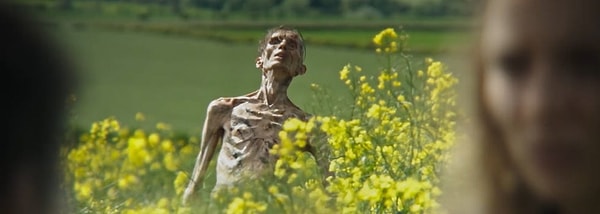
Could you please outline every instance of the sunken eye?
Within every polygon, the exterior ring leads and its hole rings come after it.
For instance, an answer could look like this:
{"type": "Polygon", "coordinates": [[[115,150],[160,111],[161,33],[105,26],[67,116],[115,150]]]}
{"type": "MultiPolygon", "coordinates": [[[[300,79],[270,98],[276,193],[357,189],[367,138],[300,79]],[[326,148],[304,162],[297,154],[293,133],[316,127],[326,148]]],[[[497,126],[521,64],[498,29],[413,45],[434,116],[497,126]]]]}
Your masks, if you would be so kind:
{"type": "MultiPolygon", "coordinates": [[[[298,47],[298,43],[293,39],[287,39],[286,37],[286,46],[291,49],[296,49],[298,47]]],[[[283,43],[283,38],[279,37],[274,37],[269,40],[269,44],[273,45],[280,44],[282,41],[283,43]]]]}
{"type": "Polygon", "coordinates": [[[288,47],[291,49],[296,49],[298,45],[297,46],[297,42],[296,42],[292,40],[293,41],[288,42],[288,47]]]}
{"type": "Polygon", "coordinates": [[[519,77],[526,74],[529,69],[531,65],[531,59],[527,53],[521,52],[514,52],[510,53],[507,53],[499,57],[498,64],[502,71],[506,73],[512,77],[519,77]]]}
{"type": "Polygon", "coordinates": [[[269,44],[273,45],[278,44],[283,40],[279,37],[274,37],[269,40],[269,44]]]}

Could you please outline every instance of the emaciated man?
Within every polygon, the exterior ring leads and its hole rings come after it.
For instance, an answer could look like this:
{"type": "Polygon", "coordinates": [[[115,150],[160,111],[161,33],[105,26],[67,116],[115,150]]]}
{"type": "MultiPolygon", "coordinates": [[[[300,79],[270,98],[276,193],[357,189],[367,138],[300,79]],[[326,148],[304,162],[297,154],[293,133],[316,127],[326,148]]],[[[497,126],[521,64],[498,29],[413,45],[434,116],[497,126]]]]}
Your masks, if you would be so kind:
{"type": "MultiPolygon", "coordinates": [[[[196,186],[203,178],[219,142],[222,141],[216,169],[216,182],[215,189],[234,185],[244,180],[251,179],[259,179],[267,173],[272,173],[277,157],[269,153],[270,149],[280,141],[278,134],[284,121],[289,118],[296,118],[306,121],[310,116],[291,102],[287,94],[287,89],[293,78],[306,72],[306,67],[303,63],[305,50],[302,36],[294,29],[283,27],[270,29],[259,46],[259,56],[256,60],[256,67],[262,71],[262,82],[258,90],[243,96],[217,99],[211,102],[208,107],[202,135],[201,148],[189,183],[183,194],[183,203],[188,202],[194,193],[196,186]]],[[[307,151],[315,155],[314,149],[309,145],[307,151]]]]}

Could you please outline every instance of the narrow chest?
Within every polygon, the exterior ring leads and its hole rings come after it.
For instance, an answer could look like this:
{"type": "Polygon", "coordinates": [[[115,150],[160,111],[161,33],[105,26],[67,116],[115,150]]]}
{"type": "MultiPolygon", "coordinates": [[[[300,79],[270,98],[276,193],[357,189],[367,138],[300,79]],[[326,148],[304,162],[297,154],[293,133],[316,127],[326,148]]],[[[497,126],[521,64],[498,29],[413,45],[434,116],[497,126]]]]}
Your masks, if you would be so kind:
{"type": "Polygon", "coordinates": [[[254,138],[277,138],[279,132],[283,123],[289,118],[299,116],[292,111],[284,108],[278,108],[270,107],[263,103],[254,103],[248,102],[239,105],[233,108],[232,111],[230,123],[231,136],[239,139],[236,140],[241,141],[248,140],[254,138]]]}

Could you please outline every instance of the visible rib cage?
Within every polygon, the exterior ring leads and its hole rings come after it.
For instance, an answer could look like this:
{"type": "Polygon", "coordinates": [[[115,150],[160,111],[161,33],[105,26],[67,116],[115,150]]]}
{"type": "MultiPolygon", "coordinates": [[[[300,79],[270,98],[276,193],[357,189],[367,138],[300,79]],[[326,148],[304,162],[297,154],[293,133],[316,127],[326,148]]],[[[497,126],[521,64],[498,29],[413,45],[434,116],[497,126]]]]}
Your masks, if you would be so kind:
{"type": "Polygon", "coordinates": [[[224,135],[222,148],[219,155],[217,170],[217,186],[222,185],[231,185],[243,179],[259,177],[265,173],[271,173],[277,159],[274,155],[270,154],[270,149],[276,144],[280,142],[278,134],[284,121],[291,117],[302,118],[294,113],[292,109],[286,109],[270,107],[263,103],[250,101],[235,106],[232,110],[230,118],[230,126],[224,135]]]}

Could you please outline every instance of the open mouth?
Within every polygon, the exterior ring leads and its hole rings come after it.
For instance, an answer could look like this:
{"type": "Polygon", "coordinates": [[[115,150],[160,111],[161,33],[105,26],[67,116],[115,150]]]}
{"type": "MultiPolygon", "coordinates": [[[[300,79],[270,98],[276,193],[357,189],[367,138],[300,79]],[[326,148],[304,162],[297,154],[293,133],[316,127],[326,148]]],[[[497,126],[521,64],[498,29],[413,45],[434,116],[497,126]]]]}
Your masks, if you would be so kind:
{"type": "Polygon", "coordinates": [[[285,57],[285,53],[283,52],[278,52],[280,53],[276,53],[276,54],[272,56],[275,58],[281,58],[281,59],[285,57]]]}

